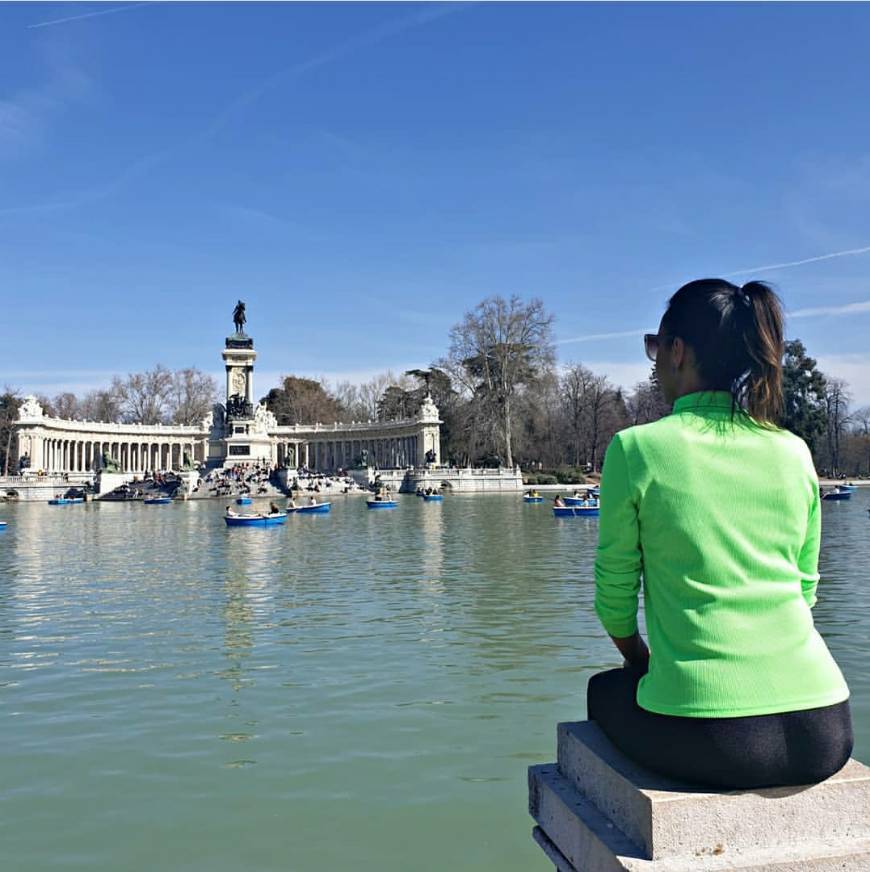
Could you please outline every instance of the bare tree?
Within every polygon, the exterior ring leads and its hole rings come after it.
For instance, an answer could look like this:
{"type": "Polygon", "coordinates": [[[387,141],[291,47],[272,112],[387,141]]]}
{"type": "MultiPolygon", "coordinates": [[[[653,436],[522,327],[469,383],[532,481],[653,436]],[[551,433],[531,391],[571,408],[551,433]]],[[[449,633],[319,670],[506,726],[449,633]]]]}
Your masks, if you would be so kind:
{"type": "Polygon", "coordinates": [[[496,296],[485,299],[450,331],[450,349],[444,366],[465,389],[475,403],[489,412],[505,454],[506,466],[513,467],[512,425],[513,403],[521,387],[532,382],[545,370],[552,366],[555,358],[552,337],[553,317],[545,311],[543,302],[536,298],[525,304],[517,295],[508,300],[496,296]]]}
{"type": "Polygon", "coordinates": [[[170,415],[173,422],[177,424],[191,425],[200,423],[217,400],[218,386],[214,377],[195,368],[185,368],[173,373],[170,402],[170,415]]]}
{"type": "Polygon", "coordinates": [[[580,364],[576,364],[567,369],[561,378],[561,387],[573,452],[571,460],[574,466],[578,466],[588,460],[586,449],[588,430],[588,410],[597,377],[592,371],[580,364]]]}
{"type": "Polygon", "coordinates": [[[81,412],[79,400],[74,393],[67,391],[56,394],[51,403],[55,417],[67,420],[77,420],[81,417],[81,412]]]}
{"type": "Polygon", "coordinates": [[[627,423],[625,405],[620,391],[612,386],[606,376],[596,374],[578,363],[568,368],[562,379],[562,389],[574,451],[574,464],[588,463],[596,469],[607,443],[615,432],[627,423]]]}
{"type": "Polygon", "coordinates": [[[81,416],[87,420],[105,422],[118,422],[122,420],[122,408],[123,398],[119,380],[117,375],[109,388],[93,390],[87,393],[80,403],[81,416]]]}
{"type": "Polygon", "coordinates": [[[851,397],[847,384],[844,380],[835,378],[826,378],[826,383],[823,395],[826,415],[826,444],[831,473],[832,476],[838,476],[840,467],[841,445],[843,434],[847,425],[850,421],[849,408],[851,397]]]}
{"type": "Polygon", "coordinates": [[[130,374],[125,381],[118,383],[121,391],[121,405],[124,417],[129,421],[146,424],[162,423],[167,420],[173,386],[173,376],[169,370],[158,364],[154,369],[141,373],[130,374]]]}
{"type": "Polygon", "coordinates": [[[341,409],[341,422],[346,423],[363,420],[369,417],[368,410],[360,395],[360,386],[349,381],[337,382],[333,390],[333,394],[341,409]]]}
{"type": "Polygon", "coordinates": [[[653,373],[650,378],[635,385],[633,393],[626,400],[626,407],[630,424],[635,425],[653,422],[669,414],[670,408],[666,402],[653,373]]]}
{"type": "Polygon", "coordinates": [[[854,457],[854,467],[856,472],[861,472],[862,462],[865,466],[866,474],[870,476],[870,406],[862,406],[851,414],[851,431],[849,439],[854,457]]]}

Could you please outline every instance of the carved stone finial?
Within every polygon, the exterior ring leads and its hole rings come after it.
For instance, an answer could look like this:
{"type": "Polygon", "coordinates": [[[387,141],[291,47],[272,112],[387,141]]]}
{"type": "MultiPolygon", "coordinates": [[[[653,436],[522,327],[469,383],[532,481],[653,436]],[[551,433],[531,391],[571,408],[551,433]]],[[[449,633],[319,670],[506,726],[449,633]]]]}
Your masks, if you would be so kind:
{"type": "Polygon", "coordinates": [[[41,418],[44,416],[43,408],[34,395],[27,395],[19,408],[18,415],[19,420],[41,418]]]}

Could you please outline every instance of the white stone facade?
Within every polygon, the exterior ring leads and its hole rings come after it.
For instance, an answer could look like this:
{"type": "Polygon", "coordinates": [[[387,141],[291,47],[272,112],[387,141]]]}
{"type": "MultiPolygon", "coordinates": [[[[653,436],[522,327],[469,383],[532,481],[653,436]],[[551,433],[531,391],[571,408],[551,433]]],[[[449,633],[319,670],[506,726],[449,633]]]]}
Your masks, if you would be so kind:
{"type": "Polygon", "coordinates": [[[226,371],[226,403],[217,405],[197,426],[126,424],[68,420],[48,417],[34,396],[24,398],[16,425],[19,458],[27,455],[30,462],[28,473],[86,473],[97,470],[103,455],[116,463],[121,473],[132,475],[183,469],[186,462],[221,466],[255,462],[291,467],[306,466],[323,472],[353,466],[363,457],[368,464],[390,469],[423,466],[428,451],[434,454],[434,463],[440,463],[440,424],[438,409],[428,396],[416,417],[407,420],[325,425],[320,423],[279,426],[274,415],[263,404],[253,405],[253,373],[255,354],[252,340],[239,334],[228,339],[223,354],[226,371]]]}

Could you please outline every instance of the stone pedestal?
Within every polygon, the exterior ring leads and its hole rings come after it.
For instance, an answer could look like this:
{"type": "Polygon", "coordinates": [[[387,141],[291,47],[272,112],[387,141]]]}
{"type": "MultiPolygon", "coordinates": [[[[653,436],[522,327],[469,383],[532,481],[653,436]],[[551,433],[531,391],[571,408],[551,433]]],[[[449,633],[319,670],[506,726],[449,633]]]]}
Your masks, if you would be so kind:
{"type": "Polygon", "coordinates": [[[870,870],[870,769],[854,760],[825,782],[811,786],[740,791],[712,792],[663,778],[636,765],[614,748],[592,721],[558,725],[558,763],[529,768],[529,811],[537,823],[533,836],[560,872],[717,872],[724,869],[745,872],[857,872],[870,870]]]}

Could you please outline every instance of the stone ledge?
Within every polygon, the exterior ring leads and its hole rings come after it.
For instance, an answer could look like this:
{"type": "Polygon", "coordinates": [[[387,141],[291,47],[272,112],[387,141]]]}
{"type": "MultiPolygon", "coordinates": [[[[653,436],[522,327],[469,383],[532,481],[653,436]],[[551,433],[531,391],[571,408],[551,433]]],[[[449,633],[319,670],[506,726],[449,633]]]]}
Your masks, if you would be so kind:
{"type": "Polygon", "coordinates": [[[643,857],[643,849],[635,844],[568,781],[553,764],[529,768],[530,810],[541,830],[534,837],[560,872],[733,872],[856,872],[866,872],[870,867],[870,838],[809,840],[786,846],[758,848],[750,852],[735,852],[726,845],[715,845],[712,851],[654,860],[643,857]]]}
{"type": "Polygon", "coordinates": [[[637,765],[618,751],[592,721],[559,725],[558,763],[529,768],[529,808],[538,825],[533,836],[560,872],[739,872],[868,872],[870,868],[870,768],[851,759],[841,771],[818,785],[748,791],[713,791],[663,778],[637,765]]]}
{"type": "Polygon", "coordinates": [[[713,792],[670,780],[645,770],[616,749],[593,722],[561,723],[558,728],[558,772],[610,820],[615,821],[648,860],[714,851],[718,845],[727,845],[732,853],[791,845],[799,841],[870,838],[870,768],[851,759],[842,770],[824,782],[810,786],[742,791],[713,792]]]}

